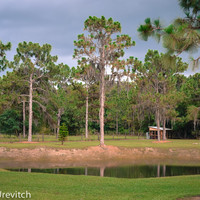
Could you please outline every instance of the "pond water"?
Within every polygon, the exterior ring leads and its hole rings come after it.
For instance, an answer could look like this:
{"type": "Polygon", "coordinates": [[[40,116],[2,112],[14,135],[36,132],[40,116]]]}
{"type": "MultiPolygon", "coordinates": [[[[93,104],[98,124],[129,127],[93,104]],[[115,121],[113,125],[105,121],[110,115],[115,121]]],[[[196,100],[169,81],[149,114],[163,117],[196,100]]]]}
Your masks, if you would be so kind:
{"type": "Polygon", "coordinates": [[[79,167],[57,168],[8,168],[6,169],[10,171],[27,172],[32,172],[47,173],[60,174],[81,175],[102,176],[107,177],[128,178],[142,178],[157,177],[174,176],[187,175],[191,175],[200,174],[200,166],[179,166],[167,165],[163,165],[157,164],[159,165],[135,165],[129,166],[107,167],[101,167],[97,168],[93,167],[79,167]]]}

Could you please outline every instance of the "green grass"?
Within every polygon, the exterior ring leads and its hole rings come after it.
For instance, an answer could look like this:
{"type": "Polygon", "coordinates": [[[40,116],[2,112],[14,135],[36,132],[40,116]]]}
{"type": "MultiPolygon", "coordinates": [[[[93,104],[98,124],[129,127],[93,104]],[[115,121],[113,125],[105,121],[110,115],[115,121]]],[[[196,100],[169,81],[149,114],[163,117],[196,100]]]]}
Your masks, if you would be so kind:
{"type": "Polygon", "coordinates": [[[130,200],[134,199],[143,200],[172,200],[180,197],[200,195],[200,175],[192,176],[187,176],[160,178],[132,179],[106,178],[99,177],[79,176],[65,175],[47,174],[37,173],[3,172],[0,171],[0,190],[3,192],[23,192],[27,191],[31,193],[31,199],[50,200],[120,200],[130,200]]]}
{"type": "MultiPolygon", "coordinates": [[[[157,140],[136,139],[128,140],[113,140],[109,139],[111,140],[105,140],[105,144],[107,145],[111,145],[120,147],[135,148],[142,148],[146,147],[153,148],[159,148],[168,149],[170,148],[174,150],[177,149],[199,149],[200,151],[200,140],[172,140],[168,140],[171,142],[165,143],[153,143],[157,140]]],[[[27,144],[28,143],[6,143],[0,142],[0,147],[13,148],[20,148],[18,149],[27,148],[34,148],[39,147],[54,148],[58,149],[62,148],[84,148],[92,146],[96,146],[99,145],[99,141],[77,141],[73,140],[75,141],[68,141],[64,142],[64,145],[61,145],[61,142],[43,142],[27,144]]]]}
{"type": "MultiPolygon", "coordinates": [[[[11,142],[27,141],[27,137],[25,138],[24,139],[21,135],[21,138],[17,137],[14,135],[8,135],[0,134],[0,142],[11,142]]],[[[39,135],[33,135],[32,137],[32,141],[37,142],[42,142],[44,140],[46,142],[59,141],[57,140],[55,135],[43,135],[45,136],[39,135]]],[[[83,136],[79,135],[77,136],[68,136],[67,139],[69,141],[93,141],[98,140],[98,135],[89,135],[89,138],[87,139],[83,136]]],[[[138,137],[136,136],[132,136],[128,135],[128,136],[123,135],[115,136],[114,137],[111,135],[105,135],[105,140],[110,140],[131,139],[138,139],[138,137]]],[[[140,139],[142,139],[145,137],[141,136],[140,135],[140,139]]]]}
{"type": "Polygon", "coordinates": [[[63,146],[62,144],[61,146],[61,142],[47,142],[31,143],[0,143],[0,147],[5,147],[9,149],[14,148],[21,149],[25,148],[32,149],[42,147],[48,148],[63,149],[68,149],[72,148],[81,149],[86,148],[91,146],[95,146],[99,145],[99,142],[97,141],[86,141],[88,142],[83,141],[81,142],[64,142],[63,146]]]}
{"type": "Polygon", "coordinates": [[[145,148],[143,147],[156,148],[166,148],[179,149],[177,148],[186,149],[200,149],[200,140],[187,140],[181,139],[167,140],[171,142],[163,143],[154,143],[158,140],[148,140],[144,139],[142,140],[130,140],[112,141],[107,141],[106,144],[109,145],[119,146],[126,147],[145,148]]]}

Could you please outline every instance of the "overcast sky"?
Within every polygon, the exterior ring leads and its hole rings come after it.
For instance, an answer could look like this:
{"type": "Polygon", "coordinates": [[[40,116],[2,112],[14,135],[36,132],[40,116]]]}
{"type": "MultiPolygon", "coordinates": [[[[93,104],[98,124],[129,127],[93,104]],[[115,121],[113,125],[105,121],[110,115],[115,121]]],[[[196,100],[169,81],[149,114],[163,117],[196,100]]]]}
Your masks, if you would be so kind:
{"type": "MultiPolygon", "coordinates": [[[[166,26],[178,17],[183,17],[183,13],[178,4],[178,0],[98,0],[100,1],[94,0],[1,0],[0,11],[0,39],[3,43],[10,42],[12,43],[12,51],[8,53],[8,58],[11,60],[16,51],[18,43],[23,41],[40,43],[41,45],[47,43],[53,46],[52,55],[58,55],[59,61],[69,65],[71,67],[76,65],[76,60],[72,60],[73,50],[74,50],[73,41],[77,39],[77,35],[84,32],[83,29],[84,21],[90,16],[95,16],[99,17],[104,16],[107,18],[112,17],[114,21],[120,21],[122,28],[122,34],[129,34],[136,43],[136,46],[126,51],[126,57],[132,56],[137,57],[142,61],[148,49],[158,49],[159,51],[163,51],[161,44],[157,44],[155,40],[151,39],[146,42],[139,39],[137,32],[138,26],[143,23],[145,18],[150,17],[153,19],[159,18],[166,26]]],[[[186,62],[188,58],[185,56],[186,62]]]]}

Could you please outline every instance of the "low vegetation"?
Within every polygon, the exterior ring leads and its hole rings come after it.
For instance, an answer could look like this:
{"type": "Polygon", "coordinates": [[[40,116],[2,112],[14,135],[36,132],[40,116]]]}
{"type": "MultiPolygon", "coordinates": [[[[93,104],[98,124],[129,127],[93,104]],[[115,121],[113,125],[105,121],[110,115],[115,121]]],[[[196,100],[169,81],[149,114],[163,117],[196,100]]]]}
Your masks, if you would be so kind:
{"type": "Polygon", "coordinates": [[[0,176],[1,182],[0,184],[2,192],[23,192],[27,191],[31,193],[31,199],[54,200],[54,199],[81,200],[107,200],[105,199],[114,200],[125,200],[129,199],[148,200],[156,199],[169,200],[174,200],[181,197],[199,195],[200,176],[187,176],[164,178],[133,179],[128,179],[108,178],[83,176],[61,175],[33,173],[9,172],[0,172],[0,176]],[[101,187],[103,190],[102,192],[101,187]]]}

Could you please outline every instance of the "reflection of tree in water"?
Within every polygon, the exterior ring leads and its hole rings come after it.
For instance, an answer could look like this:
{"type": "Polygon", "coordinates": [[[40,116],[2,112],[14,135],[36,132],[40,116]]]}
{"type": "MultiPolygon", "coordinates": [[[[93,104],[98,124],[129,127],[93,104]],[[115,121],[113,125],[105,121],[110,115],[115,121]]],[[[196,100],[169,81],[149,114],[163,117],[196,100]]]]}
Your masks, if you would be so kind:
{"type": "Polygon", "coordinates": [[[100,167],[100,176],[103,177],[104,177],[104,175],[105,167],[100,167]]]}
{"type": "Polygon", "coordinates": [[[162,177],[160,176],[165,177],[166,175],[166,165],[160,166],[160,164],[158,164],[157,167],[157,177],[162,177]]]}
{"type": "Polygon", "coordinates": [[[82,175],[103,176],[108,177],[129,178],[138,178],[159,177],[171,176],[184,175],[189,175],[200,174],[200,166],[171,166],[163,165],[157,164],[159,165],[149,165],[151,166],[145,165],[126,166],[124,167],[108,167],[106,168],[105,166],[98,168],[83,167],[69,168],[58,168],[42,169],[28,168],[24,168],[6,169],[11,171],[28,172],[37,172],[44,173],[63,174],[82,175]]]}

